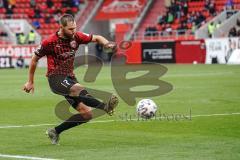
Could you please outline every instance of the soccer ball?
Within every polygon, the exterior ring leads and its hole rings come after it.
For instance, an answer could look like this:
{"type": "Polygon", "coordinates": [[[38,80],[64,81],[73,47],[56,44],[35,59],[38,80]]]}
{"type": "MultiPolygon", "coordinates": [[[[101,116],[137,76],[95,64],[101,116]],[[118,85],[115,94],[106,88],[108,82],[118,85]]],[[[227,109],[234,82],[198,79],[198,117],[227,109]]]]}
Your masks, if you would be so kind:
{"type": "Polygon", "coordinates": [[[153,100],[149,99],[143,99],[139,101],[136,108],[137,112],[138,115],[143,118],[148,119],[149,119],[155,116],[157,110],[157,106],[154,102],[153,100]]]}

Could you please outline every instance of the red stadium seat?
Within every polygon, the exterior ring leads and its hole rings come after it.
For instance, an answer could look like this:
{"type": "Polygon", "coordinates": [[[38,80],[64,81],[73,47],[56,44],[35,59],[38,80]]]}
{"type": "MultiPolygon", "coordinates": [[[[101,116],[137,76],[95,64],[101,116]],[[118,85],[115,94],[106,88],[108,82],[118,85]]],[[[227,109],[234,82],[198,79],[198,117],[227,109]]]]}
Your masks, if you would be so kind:
{"type": "Polygon", "coordinates": [[[24,8],[24,13],[28,13],[32,10],[30,8],[24,8]]]}
{"type": "Polygon", "coordinates": [[[174,24],[170,27],[174,30],[177,30],[179,26],[178,24],[174,24]]]}
{"type": "Polygon", "coordinates": [[[187,24],[188,29],[191,29],[192,28],[192,24],[190,23],[187,24]]]}
{"type": "Polygon", "coordinates": [[[44,23],[45,23],[45,22],[44,18],[39,18],[41,19],[38,19],[41,24],[44,23]]]}
{"type": "Polygon", "coordinates": [[[0,14],[2,14],[6,13],[6,9],[4,8],[0,8],[0,14]]]}
{"type": "Polygon", "coordinates": [[[42,25],[41,23],[41,28],[44,29],[48,29],[49,28],[49,24],[43,23],[42,25]]]}
{"type": "Polygon", "coordinates": [[[36,3],[45,3],[47,1],[45,0],[36,0],[36,3]]]}
{"type": "Polygon", "coordinates": [[[56,3],[55,2],[54,7],[59,8],[63,7],[62,6],[62,4],[60,3],[56,3]]]}
{"type": "Polygon", "coordinates": [[[77,13],[78,12],[78,8],[76,7],[72,7],[71,10],[73,13],[77,13]]]}

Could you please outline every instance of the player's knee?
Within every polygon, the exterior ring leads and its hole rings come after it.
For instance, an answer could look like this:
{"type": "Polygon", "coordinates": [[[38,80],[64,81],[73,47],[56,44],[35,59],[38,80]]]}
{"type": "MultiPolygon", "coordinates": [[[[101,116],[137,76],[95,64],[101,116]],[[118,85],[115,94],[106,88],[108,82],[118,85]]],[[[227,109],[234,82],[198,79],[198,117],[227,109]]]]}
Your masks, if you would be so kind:
{"type": "Polygon", "coordinates": [[[70,88],[70,96],[79,96],[80,92],[85,89],[84,88],[83,86],[79,84],[76,84],[74,85],[70,88]]]}
{"type": "Polygon", "coordinates": [[[76,109],[82,116],[86,121],[88,121],[92,119],[93,118],[93,114],[91,110],[91,108],[84,106],[81,102],[78,107],[76,109]]]}
{"type": "Polygon", "coordinates": [[[90,111],[86,112],[81,114],[83,118],[87,121],[91,120],[93,117],[93,113],[90,111]]]}

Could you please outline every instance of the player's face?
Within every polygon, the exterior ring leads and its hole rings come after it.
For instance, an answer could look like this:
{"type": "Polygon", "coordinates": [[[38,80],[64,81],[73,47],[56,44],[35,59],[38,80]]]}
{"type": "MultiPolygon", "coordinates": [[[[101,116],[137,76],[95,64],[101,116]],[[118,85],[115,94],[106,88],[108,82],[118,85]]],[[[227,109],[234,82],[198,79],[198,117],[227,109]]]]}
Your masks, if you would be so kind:
{"type": "Polygon", "coordinates": [[[76,32],[76,22],[75,21],[73,22],[69,22],[68,21],[67,26],[63,27],[63,33],[65,37],[69,38],[73,38],[76,32]]]}

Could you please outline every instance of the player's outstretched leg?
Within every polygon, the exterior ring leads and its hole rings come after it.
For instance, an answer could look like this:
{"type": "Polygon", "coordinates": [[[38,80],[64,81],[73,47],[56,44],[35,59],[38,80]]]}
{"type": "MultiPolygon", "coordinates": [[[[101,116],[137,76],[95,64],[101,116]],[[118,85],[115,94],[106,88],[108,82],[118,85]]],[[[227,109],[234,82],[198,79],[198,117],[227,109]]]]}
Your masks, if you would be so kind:
{"type": "Polygon", "coordinates": [[[104,109],[111,117],[113,115],[114,111],[117,106],[119,102],[118,97],[116,95],[112,94],[109,100],[105,106],[104,109]]]}
{"type": "Polygon", "coordinates": [[[117,106],[119,102],[118,97],[115,95],[113,93],[106,104],[97,100],[97,99],[93,97],[92,97],[85,89],[80,92],[80,97],[81,95],[89,97],[89,99],[86,99],[85,104],[87,104],[89,106],[96,108],[101,109],[103,110],[111,116],[113,115],[114,111],[117,106]]]}
{"type": "MultiPolygon", "coordinates": [[[[91,107],[103,110],[111,116],[114,112],[114,110],[117,106],[119,101],[116,95],[112,94],[108,101],[109,102],[103,103],[105,102],[101,102],[97,99],[92,96],[84,89],[83,89],[78,96],[65,96],[67,100],[71,103],[70,101],[72,98],[73,102],[79,103],[81,102],[88,106],[92,106],[91,107]]],[[[74,105],[73,103],[72,105],[74,105]]]]}

